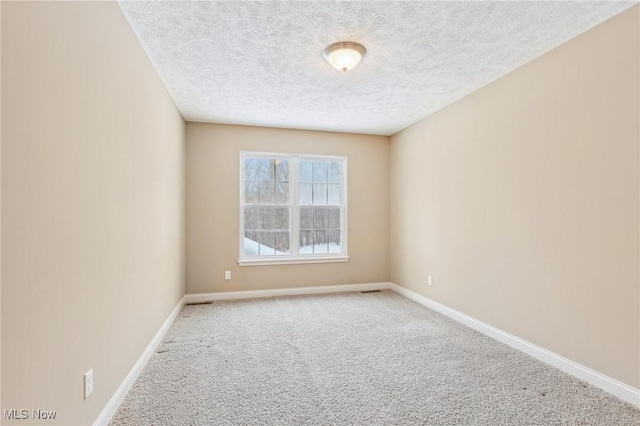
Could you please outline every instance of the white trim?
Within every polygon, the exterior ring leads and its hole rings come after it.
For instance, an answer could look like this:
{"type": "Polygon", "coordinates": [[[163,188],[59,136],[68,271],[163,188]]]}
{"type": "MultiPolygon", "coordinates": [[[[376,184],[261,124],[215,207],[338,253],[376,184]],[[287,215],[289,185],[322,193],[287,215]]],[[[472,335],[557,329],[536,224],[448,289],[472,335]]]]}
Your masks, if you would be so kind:
{"type": "Polygon", "coordinates": [[[263,298],[284,296],[303,295],[348,292],[367,291],[389,289],[392,284],[388,282],[382,282],[378,283],[350,284],[341,285],[319,286],[277,289],[245,291],[235,291],[189,294],[185,295],[185,303],[188,304],[214,302],[212,301],[242,299],[263,298]]]}
{"type": "Polygon", "coordinates": [[[632,387],[612,378],[545,349],[453,309],[396,284],[390,283],[389,288],[394,291],[425,306],[453,319],[469,327],[538,359],[565,372],[589,383],[619,398],[640,408],[640,390],[632,387]]]}
{"type": "Polygon", "coordinates": [[[276,265],[301,264],[324,263],[332,263],[349,262],[349,256],[327,256],[286,258],[279,258],[276,256],[272,258],[247,258],[238,260],[238,266],[253,266],[276,265]]]}
{"type": "Polygon", "coordinates": [[[151,341],[118,388],[93,424],[96,426],[108,425],[115,413],[116,413],[122,402],[160,343],[180,311],[185,304],[185,295],[179,302],[162,325],[151,341]]]}

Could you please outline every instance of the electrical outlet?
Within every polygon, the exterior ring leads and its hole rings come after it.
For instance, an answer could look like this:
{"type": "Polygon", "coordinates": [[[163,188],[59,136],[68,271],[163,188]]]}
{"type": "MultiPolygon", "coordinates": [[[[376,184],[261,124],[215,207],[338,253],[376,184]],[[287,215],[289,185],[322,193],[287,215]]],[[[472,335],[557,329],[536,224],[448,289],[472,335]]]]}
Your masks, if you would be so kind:
{"type": "Polygon", "coordinates": [[[429,275],[428,278],[428,286],[432,286],[433,284],[433,280],[431,275],[429,275]]]}
{"type": "Polygon", "coordinates": [[[225,280],[231,280],[231,271],[225,271],[225,280]]]}
{"type": "Polygon", "coordinates": [[[91,368],[84,376],[84,399],[87,399],[93,391],[93,371],[91,368]]]}

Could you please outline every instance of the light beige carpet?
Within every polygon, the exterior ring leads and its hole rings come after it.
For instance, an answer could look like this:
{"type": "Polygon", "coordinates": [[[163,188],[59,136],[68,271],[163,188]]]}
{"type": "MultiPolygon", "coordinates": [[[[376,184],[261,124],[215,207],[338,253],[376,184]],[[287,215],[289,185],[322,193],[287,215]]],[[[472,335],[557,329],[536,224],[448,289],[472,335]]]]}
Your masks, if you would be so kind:
{"type": "Polygon", "coordinates": [[[212,304],[187,306],[182,311],[133,387],[112,421],[112,425],[502,425],[640,425],[640,410],[604,392],[392,292],[351,293],[218,302],[212,304]]]}

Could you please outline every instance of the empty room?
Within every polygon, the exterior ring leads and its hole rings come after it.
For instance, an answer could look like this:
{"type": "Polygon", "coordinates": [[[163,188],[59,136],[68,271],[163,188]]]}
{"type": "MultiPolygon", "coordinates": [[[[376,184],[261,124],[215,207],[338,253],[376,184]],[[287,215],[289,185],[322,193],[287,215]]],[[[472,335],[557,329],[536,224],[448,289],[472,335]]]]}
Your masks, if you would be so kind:
{"type": "Polygon", "coordinates": [[[640,425],[640,6],[637,2],[363,1],[1,1],[1,87],[0,424],[13,425],[640,425]]]}

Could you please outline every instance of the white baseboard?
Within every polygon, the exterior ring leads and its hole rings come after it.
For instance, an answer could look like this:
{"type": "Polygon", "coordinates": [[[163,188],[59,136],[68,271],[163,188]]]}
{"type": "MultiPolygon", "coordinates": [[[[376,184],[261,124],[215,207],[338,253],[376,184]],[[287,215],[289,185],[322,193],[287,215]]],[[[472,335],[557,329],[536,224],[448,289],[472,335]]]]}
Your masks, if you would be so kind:
{"type": "Polygon", "coordinates": [[[379,290],[391,288],[391,283],[385,282],[379,283],[352,284],[342,285],[320,286],[276,289],[262,290],[236,291],[188,294],[185,297],[185,304],[204,303],[222,300],[261,298],[284,296],[317,294],[343,292],[349,292],[379,290]]]}
{"type": "Polygon", "coordinates": [[[94,423],[94,426],[106,426],[110,421],[120,406],[122,402],[149,360],[155,351],[157,347],[170,327],[185,303],[185,297],[183,297],[164,322],[147,347],[111,398],[94,423]]]}
{"type": "Polygon", "coordinates": [[[523,352],[533,357],[595,386],[619,398],[640,408],[640,390],[632,387],[610,377],[556,354],[469,316],[398,285],[390,283],[389,288],[396,292],[484,334],[523,352]]]}

